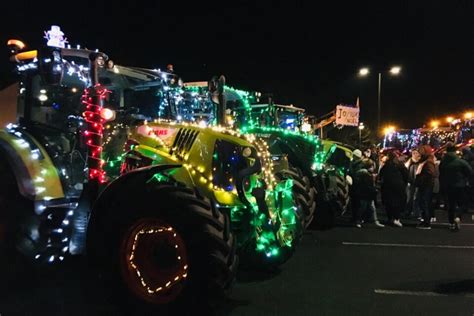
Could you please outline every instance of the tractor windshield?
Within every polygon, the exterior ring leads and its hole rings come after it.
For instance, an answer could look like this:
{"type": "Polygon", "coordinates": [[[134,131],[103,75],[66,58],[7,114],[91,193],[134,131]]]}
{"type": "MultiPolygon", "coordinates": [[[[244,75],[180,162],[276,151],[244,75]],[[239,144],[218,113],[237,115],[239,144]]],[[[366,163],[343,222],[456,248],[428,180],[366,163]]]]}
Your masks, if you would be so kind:
{"type": "Polygon", "coordinates": [[[304,114],[297,108],[290,106],[277,105],[269,104],[254,104],[250,106],[250,111],[251,117],[253,121],[257,126],[264,127],[279,127],[284,129],[297,130],[301,127],[304,114]]]}
{"type": "Polygon", "coordinates": [[[281,127],[285,129],[296,130],[299,126],[300,116],[299,118],[299,113],[295,112],[287,111],[280,111],[278,117],[278,126],[281,127]]]}
{"type": "Polygon", "coordinates": [[[88,74],[89,66],[89,59],[83,56],[60,56],[55,52],[50,57],[46,57],[40,62],[31,63],[31,68],[25,71],[19,70],[22,75],[19,87],[18,102],[18,110],[19,116],[36,123],[63,130],[68,129],[68,116],[80,116],[81,112],[81,95],[89,80],[88,74]]]}
{"type": "Polygon", "coordinates": [[[107,107],[117,110],[122,110],[143,119],[151,120],[159,117],[159,113],[167,108],[162,104],[168,101],[167,92],[169,88],[162,78],[157,72],[146,71],[136,68],[132,68],[116,66],[111,70],[103,71],[99,77],[99,82],[110,91],[107,102],[107,107]]]}

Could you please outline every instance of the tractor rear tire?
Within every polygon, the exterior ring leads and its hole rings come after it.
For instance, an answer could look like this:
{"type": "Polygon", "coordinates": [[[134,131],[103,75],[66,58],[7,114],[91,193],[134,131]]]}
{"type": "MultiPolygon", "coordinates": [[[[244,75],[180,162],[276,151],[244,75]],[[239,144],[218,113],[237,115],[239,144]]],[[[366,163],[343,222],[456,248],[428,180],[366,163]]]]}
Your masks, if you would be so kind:
{"type": "Polygon", "coordinates": [[[6,157],[0,152],[0,174],[2,178],[0,182],[0,247],[1,251],[15,252],[15,246],[19,232],[21,219],[28,211],[33,213],[33,203],[25,198],[20,194],[15,176],[6,157]]]}
{"type": "Polygon", "coordinates": [[[0,249],[2,253],[13,244],[13,237],[16,225],[13,222],[13,216],[14,210],[12,209],[18,197],[18,191],[16,181],[4,156],[0,156],[0,174],[2,175],[2,179],[0,182],[0,249]]]}
{"type": "Polygon", "coordinates": [[[288,169],[281,172],[279,176],[289,179],[293,179],[293,194],[297,203],[301,208],[302,216],[300,216],[301,220],[301,226],[305,229],[310,225],[313,219],[316,206],[316,190],[312,185],[309,178],[298,168],[294,167],[290,164],[288,169]]]}
{"type": "MultiPolygon", "coordinates": [[[[63,208],[45,208],[40,215],[35,210],[35,202],[25,197],[20,193],[15,175],[6,156],[0,152],[0,173],[2,177],[0,184],[0,251],[5,252],[13,258],[17,258],[28,264],[35,262],[37,268],[42,268],[54,262],[58,263],[64,259],[67,253],[69,242],[62,239],[69,237],[69,233],[68,229],[56,224],[64,221],[67,210],[62,213],[63,208]],[[58,228],[62,228],[64,232],[54,232],[58,228]]],[[[0,256],[5,258],[8,256],[0,256]]]]}
{"type": "Polygon", "coordinates": [[[337,172],[334,174],[329,174],[325,184],[326,190],[326,200],[323,194],[319,194],[317,203],[318,207],[316,211],[314,223],[316,229],[325,229],[332,228],[335,224],[336,218],[342,215],[346,212],[349,202],[349,186],[347,181],[344,176],[337,172]]]}
{"type": "Polygon", "coordinates": [[[233,282],[237,268],[236,243],[230,228],[229,217],[210,204],[205,198],[201,197],[192,190],[176,184],[161,183],[149,183],[145,186],[132,183],[120,187],[114,195],[115,200],[100,201],[91,218],[87,241],[87,251],[90,262],[98,267],[105,282],[113,284],[109,288],[117,288],[113,298],[128,302],[127,307],[135,311],[138,304],[145,311],[183,312],[182,309],[199,308],[221,297],[233,282]]]}

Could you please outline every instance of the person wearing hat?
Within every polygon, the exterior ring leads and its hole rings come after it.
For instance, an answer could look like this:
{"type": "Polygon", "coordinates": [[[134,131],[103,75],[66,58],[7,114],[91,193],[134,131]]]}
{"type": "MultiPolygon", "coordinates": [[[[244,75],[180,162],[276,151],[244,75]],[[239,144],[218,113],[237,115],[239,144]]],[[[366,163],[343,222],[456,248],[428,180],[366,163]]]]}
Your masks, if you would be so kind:
{"type": "Polygon", "coordinates": [[[460,214],[467,209],[466,189],[469,178],[472,176],[473,170],[469,164],[464,160],[459,158],[456,154],[456,146],[451,142],[446,145],[446,154],[441,161],[439,169],[440,169],[440,182],[441,190],[446,194],[448,202],[448,215],[451,230],[456,231],[460,230],[460,214]]]}
{"type": "Polygon", "coordinates": [[[354,154],[352,155],[359,159],[363,158],[362,157],[362,153],[360,149],[355,149],[352,153],[354,154]]]}

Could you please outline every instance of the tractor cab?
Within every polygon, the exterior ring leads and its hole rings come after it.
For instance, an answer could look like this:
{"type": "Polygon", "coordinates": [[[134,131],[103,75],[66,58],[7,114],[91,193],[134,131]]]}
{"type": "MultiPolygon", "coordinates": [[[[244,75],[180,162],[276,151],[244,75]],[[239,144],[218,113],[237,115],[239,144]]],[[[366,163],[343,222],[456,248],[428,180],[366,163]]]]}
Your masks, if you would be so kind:
{"type": "MultiPolygon", "coordinates": [[[[171,117],[173,108],[167,104],[175,102],[174,94],[180,89],[180,79],[174,74],[161,71],[115,65],[105,54],[85,49],[47,46],[39,50],[24,51],[26,45],[20,45],[19,41],[9,40],[9,46],[13,46],[11,60],[15,62],[19,80],[19,86],[17,104],[17,124],[43,144],[47,144],[45,149],[57,165],[63,166],[61,175],[63,183],[68,195],[78,196],[85,180],[83,171],[88,150],[86,142],[88,131],[84,94],[87,88],[91,86],[93,81],[104,90],[103,101],[104,105],[100,111],[101,122],[95,123],[103,125],[104,147],[102,153],[105,160],[113,159],[121,153],[127,136],[126,128],[129,124],[153,120],[161,116],[171,117]],[[91,78],[92,63],[97,59],[99,63],[96,74],[97,78],[91,78]]],[[[109,174],[113,179],[119,175],[118,169],[109,174]]],[[[10,130],[13,134],[18,128],[10,124],[10,130]]]]}
{"type": "MultiPolygon", "coordinates": [[[[89,73],[91,65],[91,55],[99,54],[107,59],[107,56],[100,53],[81,49],[52,49],[48,48],[31,56],[29,60],[20,59],[22,53],[13,56],[17,62],[17,68],[20,78],[18,101],[18,119],[26,122],[39,124],[66,131],[73,115],[81,116],[83,108],[81,100],[84,90],[92,82],[89,73]]],[[[156,118],[165,107],[161,106],[168,101],[167,91],[173,92],[173,87],[178,87],[179,79],[173,74],[152,70],[114,65],[112,61],[108,60],[106,65],[98,69],[98,84],[107,89],[106,103],[108,108],[117,111],[127,110],[136,112],[137,116],[146,119],[156,118]]]]}

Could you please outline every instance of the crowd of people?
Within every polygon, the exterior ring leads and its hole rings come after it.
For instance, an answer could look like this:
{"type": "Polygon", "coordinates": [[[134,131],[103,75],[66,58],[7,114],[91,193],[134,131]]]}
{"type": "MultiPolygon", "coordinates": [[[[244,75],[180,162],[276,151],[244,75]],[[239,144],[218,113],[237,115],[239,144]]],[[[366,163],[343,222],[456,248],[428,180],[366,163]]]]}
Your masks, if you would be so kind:
{"type": "Polygon", "coordinates": [[[387,224],[396,227],[403,227],[402,219],[415,219],[419,221],[417,228],[422,229],[431,229],[431,224],[436,221],[435,208],[443,208],[448,211],[449,227],[452,231],[459,231],[462,214],[468,211],[474,195],[474,145],[463,148],[460,155],[454,143],[447,143],[445,151],[436,153],[430,145],[422,145],[405,155],[395,150],[390,151],[382,156],[375,146],[364,150],[354,149],[349,174],[352,178],[351,195],[352,214],[355,225],[360,228],[367,222],[373,222],[376,226],[382,228],[386,226],[377,218],[377,206],[380,200],[387,215],[387,224]]]}

